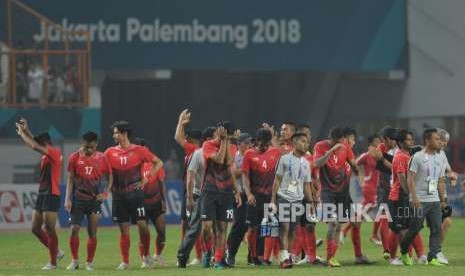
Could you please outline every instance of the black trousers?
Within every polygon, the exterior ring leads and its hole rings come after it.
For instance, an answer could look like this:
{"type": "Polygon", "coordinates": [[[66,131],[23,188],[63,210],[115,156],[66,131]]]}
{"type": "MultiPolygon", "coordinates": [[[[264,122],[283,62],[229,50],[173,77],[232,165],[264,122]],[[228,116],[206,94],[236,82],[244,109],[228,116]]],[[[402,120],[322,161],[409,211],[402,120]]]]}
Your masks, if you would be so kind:
{"type": "Polygon", "coordinates": [[[235,218],[227,239],[228,250],[228,254],[234,256],[236,255],[243,239],[248,229],[248,225],[246,223],[247,198],[245,194],[241,194],[242,204],[238,209],[235,203],[234,210],[234,216],[235,218]]]}

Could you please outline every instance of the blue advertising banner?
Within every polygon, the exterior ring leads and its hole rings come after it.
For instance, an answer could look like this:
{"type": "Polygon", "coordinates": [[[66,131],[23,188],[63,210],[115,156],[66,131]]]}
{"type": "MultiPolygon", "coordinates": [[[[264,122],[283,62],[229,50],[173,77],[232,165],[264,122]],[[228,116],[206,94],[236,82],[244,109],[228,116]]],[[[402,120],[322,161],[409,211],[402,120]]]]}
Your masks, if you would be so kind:
{"type": "MultiPolygon", "coordinates": [[[[165,215],[166,223],[169,224],[176,224],[180,222],[181,208],[181,202],[183,195],[183,184],[181,180],[175,180],[173,181],[166,181],[165,183],[167,190],[167,210],[165,215]]],[[[101,226],[110,226],[115,224],[112,222],[111,211],[112,209],[111,198],[102,203],[102,215],[99,224],[101,226]]],[[[59,220],[61,227],[68,227],[70,218],[69,213],[64,210],[64,208],[60,208],[59,213],[59,220]]],[[[62,195],[65,195],[66,187],[65,185],[61,185],[61,191],[62,195]]],[[[64,205],[64,196],[61,196],[62,206],[64,205]]],[[[84,219],[83,224],[84,225],[87,223],[84,219]]]]}
{"type": "MultiPolygon", "coordinates": [[[[169,1],[155,0],[143,0],[128,2],[124,0],[110,0],[95,1],[91,0],[69,1],[56,0],[40,1],[24,0],[22,1],[60,25],[66,31],[90,31],[92,43],[92,63],[95,68],[121,70],[162,69],[217,69],[240,70],[339,70],[362,71],[385,71],[406,68],[406,0],[299,0],[282,2],[278,0],[256,1],[238,0],[234,1],[218,0],[191,1],[173,0],[169,1]]],[[[64,41],[64,35],[55,28],[48,28],[44,25],[24,24],[28,17],[17,13],[12,16],[17,32],[14,37],[23,36],[23,44],[32,41],[40,44],[47,34],[52,43],[64,41]],[[14,21],[22,22],[19,27],[14,21]]],[[[83,37],[67,37],[73,42],[83,41],[83,37]]],[[[6,35],[3,27],[1,38],[5,39],[6,35]]]]}

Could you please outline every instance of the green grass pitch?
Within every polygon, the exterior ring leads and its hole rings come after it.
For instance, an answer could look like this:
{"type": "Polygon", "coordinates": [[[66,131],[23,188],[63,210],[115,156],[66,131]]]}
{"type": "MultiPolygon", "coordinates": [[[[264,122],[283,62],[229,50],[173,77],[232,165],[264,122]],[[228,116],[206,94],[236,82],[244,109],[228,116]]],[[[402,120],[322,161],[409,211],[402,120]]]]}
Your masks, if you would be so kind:
{"type": "MultiPolygon", "coordinates": [[[[47,251],[29,231],[0,232],[0,275],[132,275],[186,275],[193,276],[198,275],[205,276],[209,274],[214,275],[251,275],[255,276],[264,275],[274,275],[285,272],[280,271],[276,265],[269,267],[254,267],[246,265],[246,246],[242,245],[238,255],[236,268],[219,271],[197,267],[189,267],[183,270],[176,268],[176,249],[180,242],[180,235],[179,226],[171,225],[167,227],[167,243],[163,254],[167,262],[167,267],[162,268],[158,267],[151,269],[140,269],[140,263],[137,246],[138,238],[135,227],[132,227],[131,234],[130,269],[126,271],[116,271],[115,267],[120,263],[118,236],[118,228],[99,228],[97,250],[94,262],[95,270],[91,272],[81,269],[77,271],[66,271],[65,267],[70,263],[67,228],[59,231],[60,246],[66,253],[65,258],[59,262],[57,271],[40,271],[41,267],[47,262],[47,251]]],[[[430,267],[422,265],[416,265],[412,267],[398,267],[390,266],[382,257],[382,248],[370,243],[368,239],[372,224],[365,223],[362,232],[364,254],[377,261],[376,265],[368,266],[353,266],[353,249],[349,236],[346,240],[345,244],[338,248],[337,258],[342,264],[342,268],[335,268],[304,266],[296,266],[290,270],[286,270],[287,275],[315,275],[319,274],[352,276],[369,275],[433,275],[437,276],[454,275],[463,275],[465,268],[465,256],[464,243],[465,219],[456,218],[443,247],[444,252],[449,259],[451,264],[446,267],[430,267]]],[[[80,249],[81,267],[83,267],[86,252],[86,232],[81,230],[81,244],[80,249]]],[[[324,237],[326,225],[320,223],[317,227],[318,237],[324,237]]],[[[422,232],[427,250],[428,238],[427,240],[428,230],[426,227],[422,232]]],[[[318,249],[318,255],[325,257],[325,249],[324,245],[318,249]]],[[[151,250],[153,250],[154,234],[151,226],[152,236],[151,250]]]]}

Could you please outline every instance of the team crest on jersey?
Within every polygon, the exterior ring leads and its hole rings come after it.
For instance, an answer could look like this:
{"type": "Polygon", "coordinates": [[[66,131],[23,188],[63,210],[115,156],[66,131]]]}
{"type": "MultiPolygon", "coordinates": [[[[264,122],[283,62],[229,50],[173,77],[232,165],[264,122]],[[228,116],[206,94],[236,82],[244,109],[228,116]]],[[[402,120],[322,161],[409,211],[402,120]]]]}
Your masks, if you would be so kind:
{"type": "Polygon", "coordinates": [[[258,157],[254,157],[253,160],[254,161],[259,161],[259,158],[258,157]]]}

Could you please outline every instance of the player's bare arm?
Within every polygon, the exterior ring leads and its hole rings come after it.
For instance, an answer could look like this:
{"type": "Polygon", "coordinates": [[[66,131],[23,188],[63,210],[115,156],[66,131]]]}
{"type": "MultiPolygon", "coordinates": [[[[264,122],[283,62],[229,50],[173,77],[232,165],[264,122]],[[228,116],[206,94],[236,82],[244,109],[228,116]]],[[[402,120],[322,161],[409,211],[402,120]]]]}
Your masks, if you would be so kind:
{"type": "Polygon", "coordinates": [[[209,159],[218,164],[224,164],[224,162],[226,154],[226,142],[227,137],[225,128],[223,127],[219,127],[217,131],[218,136],[220,140],[220,147],[217,153],[209,158],[209,159]]]}
{"type": "Polygon", "coordinates": [[[409,190],[408,186],[407,175],[404,173],[398,173],[398,177],[400,182],[400,185],[403,191],[408,194],[409,190]]]}
{"type": "Polygon", "coordinates": [[[33,136],[29,129],[28,124],[26,119],[22,118],[16,123],[17,133],[22,139],[25,143],[27,145],[33,149],[34,150],[40,153],[45,155],[49,153],[48,152],[47,148],[41,145],[39,145],[35,140],[34,142],[33,136]]]}
{"type": "Polygon", "coordinates": [[[74,174],[73,172],[69,172],[68,175],[67,180],[66,191],[64,207],[66,211],[70,212],[72,207],[72,202],[71,195],[72,197],[74,182],[73,184],[74,174]]]}
{"type": "Polygon", "coordinates": [[[443,208],[446,206],[445,193],[446,188],[445,187],[445,177],[440,177],[438,180],[438,192],[441,205],[442,209],[443,208]]]}
{"type": "Polygon", "coordinates": [[[411,195],[412,199],[412,203],[413,207],[418,208],[420,207],[420,202],[418,198],[416,193],[415,178],[416,174],[415,172],[409,171],[407,175],[408,190],[411,195]]]}
{"type": "Polygon", "coordinates": [[[272,194],[271,203],[275,205],[276,207],[277,201],[277,191],[279,190],[282,180],[282,176],[277,174],[276,173],[275,178],[273,183],[272,194]]]}
{"type": "Polygon", "coordinates": [[[185,126],[191,121],[190,115],[191,117],[191,115],[187,108],[180,113],[178,122],[175,133],[175,137],[174,137],[177,143],[182,147],[183,147],[186,142],[185,130],[185,126]]]}
{"type": "Polygon", "coordinates": [[[315,167],[317,167],[319,168],[325,165],[329,158],[332,153],[341,147],[344,146],[342,143],[337,143],[328,151],[321,157],[316,160],[315,161],[315,167]]]}

